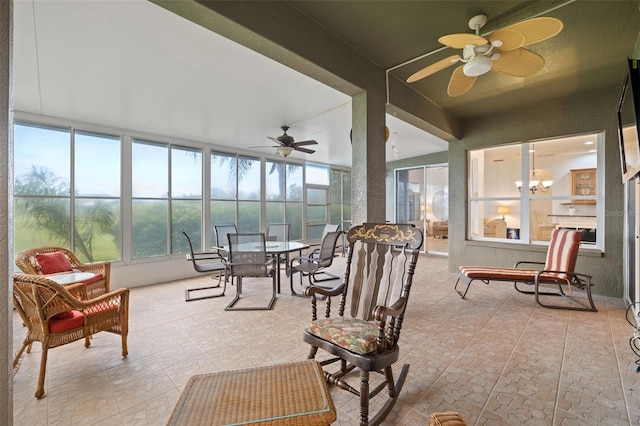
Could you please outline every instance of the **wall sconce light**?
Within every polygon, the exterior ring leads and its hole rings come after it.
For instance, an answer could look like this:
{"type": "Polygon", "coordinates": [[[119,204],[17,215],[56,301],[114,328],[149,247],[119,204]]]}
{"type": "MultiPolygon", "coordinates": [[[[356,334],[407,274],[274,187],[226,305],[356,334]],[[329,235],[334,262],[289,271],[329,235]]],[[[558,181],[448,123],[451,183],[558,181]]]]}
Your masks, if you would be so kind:
{"type": "Polygon", "coordinates": [[[498,209],[498,214],[501,215],[502,215],[502,220],[505,221],[505,215],[510,213],[510,208],[507,206],[499,206],[498,209]]]}

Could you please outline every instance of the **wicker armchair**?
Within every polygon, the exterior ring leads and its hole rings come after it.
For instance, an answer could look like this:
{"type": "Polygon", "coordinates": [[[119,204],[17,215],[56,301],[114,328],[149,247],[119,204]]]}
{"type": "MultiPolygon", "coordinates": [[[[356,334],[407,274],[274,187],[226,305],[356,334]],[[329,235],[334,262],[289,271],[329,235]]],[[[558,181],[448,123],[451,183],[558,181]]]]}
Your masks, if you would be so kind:
{"type": "Polygon", "coordinates": [[[121,335],[122,356],[127,357],[128,311],[129,289],[119,289],[85,301],[80,300],[73,292],[85,284],[76,284],[66,288],[52,281],[44,276],[15,273],[13,277],[13,297],[14,305],[27,329],[27,335],[13,362],[14,370],[26,348],[29,354],[33,342],[41,342],[42,348],[40,371],[35,397],[39,399],[44,395],[44,384],[48,350],[60,346],[85,338],[85,348],[90,346],[90,336],[102,331],[106,331],[121,335]]]}
{"type": "Polygon", "coordinates": [[[73,252],[65,247],[39,247],[25,250],[17,254],[15,259],[15,263],[23,273],[35,275],[46,275],[51,272],[43,271],[38,261],[38,257],[42,255],[50,255],[60,251],[68,261],[72,270],[91,273],[95,274],[95,277],[85,282],[86,288],[86,294],[84,298],[91,299],[110,291],[110,262],[82,263],[73,252]]]}

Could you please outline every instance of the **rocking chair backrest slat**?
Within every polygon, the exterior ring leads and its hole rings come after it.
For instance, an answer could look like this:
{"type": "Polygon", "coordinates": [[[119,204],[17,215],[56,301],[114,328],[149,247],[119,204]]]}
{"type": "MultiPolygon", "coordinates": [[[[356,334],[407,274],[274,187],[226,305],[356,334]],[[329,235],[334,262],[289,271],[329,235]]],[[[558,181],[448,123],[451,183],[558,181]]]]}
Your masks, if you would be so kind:
{"type": "MultiPolygon", "coordinates": [[[[347,285],[343,294],[344,299],[350,288],[351,294],[349,317],[371,320],[375,306],[391,306],[402,297],[407,297],[410,289],[413,272],[412,263],[414,267],[422,241],[422,236],[420,231],[410,225],[386,224],[366,224],[359,227],[354,227],[349,231],[348,238],[350,247],[346,273],[347,285]],[[407,252],[412,255],[407,258],[407,252]]],[[[342,299],[340,315],[344,315],[342,299]]]]}

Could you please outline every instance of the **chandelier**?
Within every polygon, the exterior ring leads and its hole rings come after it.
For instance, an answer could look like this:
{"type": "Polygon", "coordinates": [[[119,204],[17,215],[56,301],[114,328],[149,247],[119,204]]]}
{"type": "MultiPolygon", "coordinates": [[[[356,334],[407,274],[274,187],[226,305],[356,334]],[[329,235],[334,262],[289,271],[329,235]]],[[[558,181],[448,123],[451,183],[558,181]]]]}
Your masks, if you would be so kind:
{"type": "MultiPolygon", "coordinates": [[[[545,180],[541,181],[536,175],[535,162],[535,146],[533,143],[530,151],[532,154],[532,166],[531,171],[529,177],[529,190],[532,195],[536,193],[539,189],[542,192],[547,192],[551,187],[553,183],[553,180],[545,180]]],[[[522,181],[516,181],[515,183],[517,187],[520,192],[522,191],[522,181]]]]}

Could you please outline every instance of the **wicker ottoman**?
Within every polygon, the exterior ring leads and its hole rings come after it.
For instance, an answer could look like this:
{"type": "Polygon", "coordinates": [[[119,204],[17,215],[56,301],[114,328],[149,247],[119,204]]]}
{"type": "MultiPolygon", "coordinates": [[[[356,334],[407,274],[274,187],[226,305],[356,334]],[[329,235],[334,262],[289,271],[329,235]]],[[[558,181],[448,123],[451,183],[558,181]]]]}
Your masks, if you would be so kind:
{"type": "Polygon", "coordinates": [[[336,411],[329,393],[324,374],[319,364],[314,359],[301,362],[238,370],[226,371],[208,374],[196,375],[189,378],[169,420],[168,425],[223,425],[227,424],[284,425],[329,425],[336,420],[336,411]]]}
{"type": "Polygon", "coordinates": [[[467,424],[457,412],[446,412],[442,413],[435,413],[431,414],[429,421],[429,426],[466,426],[467,424]]]}

